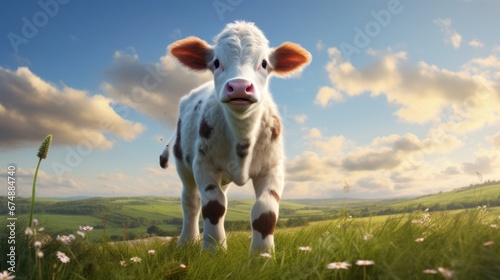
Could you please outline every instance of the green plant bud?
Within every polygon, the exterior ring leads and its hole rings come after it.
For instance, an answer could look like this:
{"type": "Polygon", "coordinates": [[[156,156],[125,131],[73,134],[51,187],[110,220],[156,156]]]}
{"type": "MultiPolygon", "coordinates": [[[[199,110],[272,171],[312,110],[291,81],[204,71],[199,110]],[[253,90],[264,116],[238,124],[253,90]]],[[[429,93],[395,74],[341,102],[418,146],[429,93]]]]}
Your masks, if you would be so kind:
{"type": "Polygon", "coordinates": [[[52,140],[52,136],[50,133],[44,140],[40,147],[38,152],[37,155],[40,159],[45,159],[47,156],[52,140]]]}

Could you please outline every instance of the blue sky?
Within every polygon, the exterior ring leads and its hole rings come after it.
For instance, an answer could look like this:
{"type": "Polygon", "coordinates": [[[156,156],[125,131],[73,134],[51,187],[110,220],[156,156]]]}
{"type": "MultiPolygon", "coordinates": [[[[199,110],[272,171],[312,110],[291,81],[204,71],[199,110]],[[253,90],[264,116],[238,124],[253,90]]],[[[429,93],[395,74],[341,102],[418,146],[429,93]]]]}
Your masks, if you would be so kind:
{"type": "MultiPolygon", "coordinates": [[[[349,197],[376,198],[419,195],[452,189],[484,180],[500,180],[500,38],[498,34],[500,3],[493,1],[411,1],[407,0],[361,1],[319,1],[293,4],[289,1],[120,1],[94,1],[43,0],[27,2],[3,1],[0,11],[0,176],[5,177],[8,164],[16,164],[18,169],[18,195],[30,195],[38,147],[46,134],[53,133],[54,141],[47,159],[43,161],[37,191],[38,196],[140,196],[145,195],[178,196],[182,187],[173,167],[163,171],[158,165],[158,157],[175,124],[177,102],[188,90],[210,79],[210,73],[195,74],[184,71],[165,50],[168,45],[187,36],[197,36],[209,42],[226,24],[235,20],[253,21],[266,35],[273,47],[287,41],[299,43],[311,52],[313,60],[300,76],[286,80],[275,78],[271,81],[271,89],[282,114],[286,132],[287,173],[284,199],[301,198],[349,197]],[[342,191],[345,184],[350,186],[349,194],[342,191]],[[139,95],[133,95],[136,89],[142,89],[139,95]],[[145,76],[150,86],[144,87],[145,76]]],[[[241,187],[230,188],[229,197],[248,197],[254,195],[251,186],[241,187]]]]}

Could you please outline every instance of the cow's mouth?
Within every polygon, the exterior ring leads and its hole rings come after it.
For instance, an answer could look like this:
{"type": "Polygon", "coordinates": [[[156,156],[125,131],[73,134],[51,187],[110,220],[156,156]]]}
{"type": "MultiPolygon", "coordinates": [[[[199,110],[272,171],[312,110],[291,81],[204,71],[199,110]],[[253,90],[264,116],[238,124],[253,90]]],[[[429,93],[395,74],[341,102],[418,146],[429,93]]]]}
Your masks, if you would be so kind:
{"type": "Polygon", "coordinates": [[[227,99],[222,101],[222,102],[234,107],[246,107],[251,105],[257,101],[250,97],[249,98],[239,97],[235,97],[233,98],[227,98],[227,99]]]}
{"type": "Polygon", "coordinates": [[[226,102],[232,105],[238,105],[236,106],[243,105],[252,105],[250,104],[254,103],[251,99],[241,98],[232,98],[234,99],[230,99],[226,102]]]}

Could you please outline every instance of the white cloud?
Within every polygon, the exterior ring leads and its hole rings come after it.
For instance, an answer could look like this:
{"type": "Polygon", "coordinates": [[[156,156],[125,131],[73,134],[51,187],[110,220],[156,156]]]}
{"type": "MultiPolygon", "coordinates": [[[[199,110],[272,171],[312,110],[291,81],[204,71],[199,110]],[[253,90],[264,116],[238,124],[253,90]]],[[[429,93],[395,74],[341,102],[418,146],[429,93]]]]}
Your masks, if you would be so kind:
{"type": "Polygon", "coordinates": [[[476,48],[483,48],[484,46],[482,42],[477,39],[474,39],[470,41],[469,42],[468,44],[473,47],[476,48]]]}
{"type": "Polygon", "coordinates": [[[319,90],[316,96],[315,102],[314,103],[321,106],[321,107],[325,107],[330,104],[334,101],[342,101],[343,99],[342,95],[335,89],[327,86],[322,86],[319,90]]]}
{"type": "MultiPolygon", "coordinates": [[[[352,142],[347,141],[344,136],[333,136],[325,140],[317,139],[310,142],[309,145],[313,147],[315,151],[318,151],[321,155],[336,156],[341,155],[346,147],[352,146],[352,142]]],[[[315,138],[310,138],[313,139],[315,138]]]]}
{"type": "Polygon", "coordinates": [[[320,130],[316,128],[311,128],[309,132],[305,137],[307,139],[318,139],[322,138],[322,135],[320,130]]]}
{"type": "Polygon", "coordinates": [[[47,134],[52,134],[55,145],[65,144],[70,145],[80,144],[85,140],[90,140],[95,148],[106,149],[113,146],[113,136],[129,141],[134,139],[146,129],[142,124],[127,120],[122,108],[113,108],[113,100],[98,94],[92,95],[86,91],[76,89],[66,86],[58,87],[51,83],[44,80],[33,73],[26,67],[19,67],[15,72],[0,67],[0,119],[0,148],[6,149],[21,147],[25,145],[39,145],[47,134]]]}
{"type": "Polygon", "coordinates": [[[296,122],[296,123],[300,124],[304,124],[308,117],[306,116],[308,115],[302,114],[295,116],[294,119],[296,122]]]}
{"type": "Polygon", "coordinates": [[[500,123],[500,95],[498,91],[500,76],[496,78],[486,74],[493,72],[485,70],[485,65],[497,67],[497,58],[475,59],[464,65],[464,69],[469,68],[473,65],[481,75],[475,74],[470,71],[455,72],[422,62],[416,65],[409,63],[406,53],[389,51],[375,55],[375,61],[365,68],[356,69],[350,62],[344,60],[339,50],[335,48],[329,48],[330,60],[326,67],[331,81],[335,88],[350,96],[368,93],[374,96],[385,95],[388,102],[400,106],[394,114],[400,119],[407,122],[422,124],[431,122],[441,129],[448,132],[466,133],[488,126],[500,123]]]}
{"type": "Polygon", "coordinates": [[[454,48],[457,49],[459,48],[462,40],[462,36],[455,31],[455,33],[454,31],[450,37],[450,40],[454,48]]]}
{"type": "Polygon", "coordinates": [[[491,144],[493,147],[500,148],[500,132],[497,133],[489,137],[487,137],[487,139],[491,144]]]}
{"type": "Polygon", "coordinates": [[[467,182],[464,178],[469,176],[462,168],[462,164],[456,165],[454,169],[443,171],[443,166],[452,166],[446,159],[447,154],[461,146],[462,142],[454,136],[434,135],[430,134],[422,139],[413,134],[398,135],[394,134],[382,137],[376,137],[368,145],[360,146],[342,136],[336,136],[325,139],[307,139],[306,145],[313,148],[287,161],[286,168],[287,173],[286,182],[287,188],[283,197],[295,198],[304,197],[337,197],[344,196],[343,187],[346,180],[351,187],[347,196],[354,197],[376,198],[410,195],[420,195],[441,190],[448,190],[453,187],[462,186],[467,182]]]}
{"type": "Polygon", "coordinates": [[[178,103],[181,97],[191,91],[191,90],[212,78],[211,72],[207,71],[200,73],[186,70],[169,54],[161,57],[159,62],[153,63],[144,63],[140,61],[138,55],[134,52],[126,54],[122,52],[117,52],[114,57],[115,61],[115,66],[107,71],[107,75],[108,81],[101,86],[104,91],[111,96],[116,99],[119,103],[132,108],[159,121],[172,126],[176,123],[176,119],[178,114],[178,103]]]}
{"type": "MultiPolygon", "coordinates": [[[[396,134],[374,138],[368,145],[353,145],[354,141],[339,137],[305,137],[306,145],[310,149],[290,160],[287,165],[287,183],[296,195],[303,188],[317,197],[326,196],[343,196],[342,189],[346,179],[351,186],[348,196],[359,197],[386,197],[406,195],[418,195],[447,190],[477,182],[476,170],[493,179],[498,179],[500,166],[500,132],[486,138],[492,145],[491,150],[479,150],[471,159],[451,161],[455,156],[462,154],[458,149],[462,147],[471,148],[466,136],[470,132],[496,127],[500,122],[500,55],[494,52],[490,56],[471,59],[458,71],[451,71],[425,62],[411,63],[406,52],[367,50],[367,54],[373,58],[373,62],[358,68],[344,59],[337,48],[329,48],[330,61],[325,66],[332,84],[328,87],[349,96],[368,94],[375,97],[383,95],[389,103],[395,105],[395,116],[402,121],[425,125],[427,133],[421,137],[410,133],[402,135],[396,134]]],[[[451,26],[451,21],[445,21],[445,25],[451,26]]]]}
{"type": "Polygon", "coordinates": [[[445,42],[447,43],[451,43],[454,48],[457,49],[459,48],[462,40],[462,36],[456,31],[451,27],[452,21],[449,17],[444,19],[440,18],[435,20],[434,19],[434,23],[440,27],[442,32],[445,34],[445,42]]]}
{"type": "Polygon", "coordinates": [[[182,37],[182,33],[180,29],[178,28],[177,28],[173,30],[170,36],[172,39],[177,40],[181,38],[182,37]]]}
{"type": "MultiPolygon", "coordinates": [[[[68,177],[70,176],[59,176],[47,174],[44,170],[39,170],[37,178],[37,186],[36,190],[37,196],[73,196],[78,195],[86,190],[87,190],[87,185],[85,180],[76,176],[68,177]]],[[[35,169],[20,168],[16,170],[16,196],[31,196],[32,189],[32,185],[35,169]]],[[[8,174],[6,169],[0,167],[0,177],[4,177],[8,174]]],[[[91,193],[96,193],[96,189],[90,189],[91,193]]]]}
{"type": "Polygon", "coordinates": [[[318,40],[318,42],[316,44],[316,49],[319,53],[320,52],[325,48],[325,46],[322,40],[318,40]]]}
{"type": "Polygon", "coordinates": [[[498,73],[500,69],[500,58],[497,54],[493,54],[486,57],[482,57],[471,59],[470,61],[463,65],[464,70],[473,74],[479,74],[485,76],[489,76],[494,73],[498,73]]]}
{"type": "Polygon", "coordinates": [[[120,171],[115,171],[117,172],[107,173],[101,173],[96,175],[97,178],[103,180],[110,180],[115,181],[127,179],[130,179],[130,177],[129,177],[122,172],[120,171]]]}
{"type": "MultiPolygon", "coordinates": [[[[148,166],[143,168],[139,168],[135,170],[133,175],[120,171],[116,171],[100,173],[93,176],[83,173],[74,172],[61,175],[49,174],[43,170],[39,170],[37,182],[37,196],[44,197],[92,196],[114,197],[119,196],[160,196],[179,197],[182,190],[182,185],[174,166],[170,167],[166,169],[162,169],[158,166],[148,166]]],[[[31,186],[35,169],[19,168],[16,173],[16,196],[31,196],[31,186]]],[[[6,168],[0,168],[0,180],[8,174],[6,168]]],[[[52,161],[48,158],[48,162],[43,164],[48,167],[52,161]]]]}
{"type": "Polygon", "coordinates": [[[492,158],[486,156],[482,156],[477,158],[476,158],[474,162],[467,162],[463,163],[463,170],[468,173],[471,174],[475,174],[478,172],[482,174],[489,173],[493,170],[491,168],[492,162],[492,158]]]}

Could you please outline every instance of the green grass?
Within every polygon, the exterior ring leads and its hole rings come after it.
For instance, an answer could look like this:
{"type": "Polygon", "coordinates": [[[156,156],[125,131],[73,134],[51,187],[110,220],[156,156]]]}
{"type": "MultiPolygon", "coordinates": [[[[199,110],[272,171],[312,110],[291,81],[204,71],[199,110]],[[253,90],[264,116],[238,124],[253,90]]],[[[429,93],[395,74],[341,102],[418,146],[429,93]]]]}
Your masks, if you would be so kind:
{"type": "MultiPolygon", "coordinates": [[[[88,225],[96,227],[102,224],[104,216],[108,217],[106,227],[109,231],[121,236],[119,232],[123,230],[123,224],[126,223],[129,231],[139,237],[145,235],[147,227],[155,225],[167,231],[172,235],[180,233],[180,220],[182,216],[180,201],[178,198],[155,197],[126,197],[124,198],[93,198],[69,200],[53,198],[37,198],[35,206],[36,217],[48,225],[52,233],[64,232],[73,228],[78,225],[88,225]]],[[[280,204],[280,221],[285,222],[292,218],[300,217],[310,222],[325,219],[330,219],[345,215],[351,215],[355,217],[382,215],[416,211],[429,208],[433,211],[475,207],[480,204],[495,205],[500,205],[500,184],[492,185],[461,188],[452,191],[408,199],[372,200],[350,199],[300,200],[287,201],[283,200],[280,204]],[[453,208],[448,208],[452,204],[453,208]]],[[[229,199],[226,220],[230,222],[249,221],[249,213],[255,199],[229,199]]],[[[16,214],[23,216],[29,213],[30,203],[30,198],[17,198],[16,203],[16,214]]],[[[6,208],[2,208],[0,214],[0,219],[6,219],[6,208]]],[[[0,197],[0,204],[6,203],[6,197],[0,197]]]]}
{"type": "MultiPolygon", "coordinates": [[[[79,237],[67,246],[53,239],[42,246],[44,256],[40,261],[42,279],[322,279],[444,279],[439,275],[424,275],[422,270],[443,267],[454,271],[457,279],[497,279],[500,274],[500,229],[493,228],[490,224],[500,224],[498,217],[500,209],[495,207],[487,212],[478,209],[448,212],[430,212],[431,216],[422,223],[414,222],[423,220],[424,212],[384,217],[362,218],[345,218],[332,221],[313,223],[305,227],[290,229],[278,229],[275,234],[276,249],[270,258],[249,254],[250,232],[231,232],[228,236],[228,249],[215,252],[202,252],[199,244],[190,244],[180,247],[173,242],[156,242],[133,245],[125,243],[109,243],[101,235],[102,241],[95,243],[79,237]],[[346,261],[352,265],[348,270],[330,270],[326,268],[329,262],[346,261]],[[63,252],[72,259],[68,264],[62,264],[56,257],[57,250],[63,252]],[[355,262],[362,259],[375,261],[375,265],[366,267],[357,266],[355,262]],[[310,246],[312,251],[300,251],[299,246],[310,246]],[[134,263],[129,259],[136,256],[143,260],[139,263],[134,263]],[[425,237],[424,243],[414,242],[419,237],[425,237]],[[367,234],[373,235],[368,241],[362,238],[367,234]],[[157,251],[154,255],[147,254],[150,249],[157,251]],[[483,246],[488,241],[495,242],[490,246],[483,246]],[[122,267],[119,261],[126,261],[126,266],[122,267]],[[182,269],[181,264],[187,265],[182,269]]],[[[19,225],[17,236],[17,279],[38,279],[34,253],[33,242],[24,236],[23,229],[19,225]]],[[[1,271],[7,268],[3,260],[0,264],[1,271]]],[[[6,255],[6,248],[2,246],[2,257],[6,255]]],[[[5,238],[1,238],[1,244],[6,244],[5,238]]]]}
{"type": "Polygon", "coordinates": [[[395,208],[402,208],[420,204],[425,205],[431,206],[437,204],[450,203],[463,204],[475,202],[477,203],[487,199],[496,200],[500,199],[500,185],[491,185],[474,188],[466,188],[458,189],[448,192],[439,193],[406,200],[389,204],[391,206],[395,208]]]}

